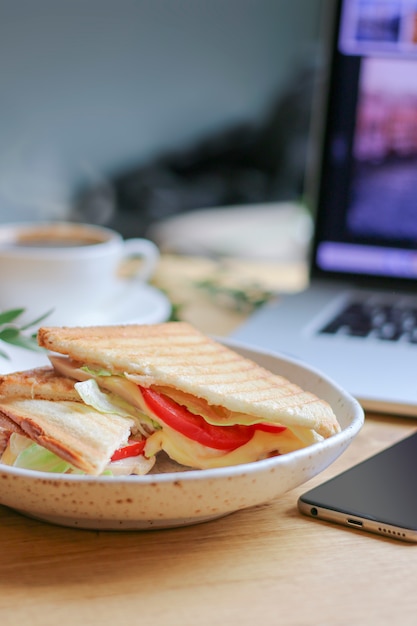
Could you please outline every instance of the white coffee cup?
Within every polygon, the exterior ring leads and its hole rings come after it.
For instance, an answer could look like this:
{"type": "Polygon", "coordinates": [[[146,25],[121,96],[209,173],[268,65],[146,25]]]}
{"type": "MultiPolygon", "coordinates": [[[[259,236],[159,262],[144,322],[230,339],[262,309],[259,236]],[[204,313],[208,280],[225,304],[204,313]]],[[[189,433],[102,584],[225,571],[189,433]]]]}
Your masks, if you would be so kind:
{"type": "Polygon", "coordinates": [[[0,311],[17,308],[25,308],[25,313],[18,321],[29,322],[51,310],[43,324],[82,324],[85,318],[93,319],[91,311],[99,311],[126,289],[127,281],[147,282],[152,276],[159,259],[159,249],[152,241],[142,238],[124,239],[117,231],[100,226],[67,222],[21,223],[0,225],[0,311]],[[131,257],[141,257],[142,263],[136,265],[135,275],[125,278],[120,277],[120,267],[131,257]]]}

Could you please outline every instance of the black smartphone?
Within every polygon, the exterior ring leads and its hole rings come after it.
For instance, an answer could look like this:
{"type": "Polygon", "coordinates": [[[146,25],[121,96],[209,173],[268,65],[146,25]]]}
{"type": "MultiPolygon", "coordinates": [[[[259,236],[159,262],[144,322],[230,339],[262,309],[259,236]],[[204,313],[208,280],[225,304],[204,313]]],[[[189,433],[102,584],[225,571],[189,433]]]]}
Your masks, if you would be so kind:
{"type": "Polygon", "coordinates": [[[417,431],[399,442],[305,493],[298,499],[298,508],[302,513],[314,518],[340,524],[354,529],[376,533],[383,536],[411,542],[417,542],[417,431]]]}

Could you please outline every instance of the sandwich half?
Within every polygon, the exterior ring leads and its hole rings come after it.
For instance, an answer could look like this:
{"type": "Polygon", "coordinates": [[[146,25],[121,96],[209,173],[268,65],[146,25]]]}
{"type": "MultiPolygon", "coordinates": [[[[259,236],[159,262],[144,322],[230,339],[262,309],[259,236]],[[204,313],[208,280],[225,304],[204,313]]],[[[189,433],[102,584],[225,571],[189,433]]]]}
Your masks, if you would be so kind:
{"type": "Polygon", "coordinates": [[[66,473],[106,474],[147,473],[154,464],[154,458],[146,459],[142,453],[146,437],[153,429],[149,420],[129,406],[129,411],[107,394],[98,408],[84,402],[77,390],[77,382],[56,373],[52,366],[0,376],[0,446],[1,462],[23,468],[66,473]],[[135,450],[134,463],[124,460],[135,450]]]}
{"type": "MultiPolygon", "coordinates": [[[[38,333],[38,344],[51,352],[50,359],[56,373],[67,379],[81,382],[76,388],[83,402],[97,409],[103,395],[109,394],[140,414],[150,424],[143,450],[144,457],[152,460],[161,450],[179,464],[192,468],[202,469],[250,462],[289,452],[322,440],[340,431],[340,426],[329,404],[283,377],[271,372],[203,334],[186,322],[169,322],[163,324],[86,327],[42,327],[38,333]]],[[[0,401],[0,411],[4,411],[4,404],[0,401]]]]}

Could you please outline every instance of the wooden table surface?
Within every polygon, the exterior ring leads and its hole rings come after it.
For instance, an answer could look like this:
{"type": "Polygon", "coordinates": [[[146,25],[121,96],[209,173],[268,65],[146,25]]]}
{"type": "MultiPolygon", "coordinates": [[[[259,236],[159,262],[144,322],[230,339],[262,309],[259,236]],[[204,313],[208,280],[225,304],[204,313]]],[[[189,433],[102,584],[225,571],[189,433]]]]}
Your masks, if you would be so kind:
{"type": "MultiPolygon", "coordinates": [[[[50,525],[24,517],[4,507],[0,507],[1,554],[0,563],[0,623],[9,625],[50,626],[143,624],[147,626],[211,626],[217,624],[248,626],[260,624],[294,626],[312,625],[316,626],[393,624],[400,626],[415,624],[417,619],[417,546],[309,519],[297,513],[296,502],[302,492],[414,431],[417,423],[411,419],[367,415],[362,431],[344,454],[322,474],[301,487],[267,504],[199,525],[183,528],[137,532],[109,532],[72,529],[50,525]]],[[[241,313],[220,310],[215,306],[216,315],[210,316],[210,306],[203,306],[197,317],[194,298],[191,307],[184,306],[184,315],[208,332],[226,333],[243,318],[241,313]]],[[[176,264],[170,261],[169,266],[173,272],[176,264]]]]}

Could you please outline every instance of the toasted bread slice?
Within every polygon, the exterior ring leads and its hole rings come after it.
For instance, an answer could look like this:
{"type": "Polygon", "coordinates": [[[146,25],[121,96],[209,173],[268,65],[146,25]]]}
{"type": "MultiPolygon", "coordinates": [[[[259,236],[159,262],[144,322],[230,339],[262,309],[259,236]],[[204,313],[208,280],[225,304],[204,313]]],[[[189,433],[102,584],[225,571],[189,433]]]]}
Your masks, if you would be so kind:
{"type": "Polygon", "coordinates": [[[1,431],[10,433],[15,432],[23,435],[24,433],[22,429],[14,422],[8,417],[0,412],[0,429],[1,431]]]}
{"type": "Polygon", "coordinates": [[[251,415],[262,421],[278,423],[290,427],[312,429],[322,436],[327,437],[339,431],[340,427],[329,404],[278,375],[274,374],[203,334],[189,324],[182,322],[169,322],[164,324],[111,326],[73,328],[45,327],[38,331],[38,342],[42,347],[68,356],[73,360],[97,369],[104,369],[116,374],[127,374],[129,379],[145,387],[152,386],[163,387],[167,392],[170,388],[204,399],[209,405],[223,407],[232,412],[251,415]]]}
{"type": "Polygon", "coordinates": [[[0,455],[4,452],[10,437],[12,433],[17,433],[23,435],[24,433],[21,428],[4,414],[0,413],[0,455]]]}
{"type": "Polygon", "coordinates": [[[3,398],[0,402],[0,413],[13,422],[32,440],[89,474],[97,475],[101,474],[109,462],[114,451],[127,443],[134,421],[114,415],[102,414],[79,402],[67,401],[56,402],[43,399],[11,399],[7,400],[3,398]]]}
{"type": "Polygon", "coordinates": [[[22,429],[5,415],[0,412],[0,455],[4,452],[10,437],[11,433],[17,433],[23,435],[25,434],[22,429]]]}
{"type": "Polygon", "coordinates": [[[0,398],[5,397],[9,398],[13,397],[39,399],[80,401],[81,400],[74,387],[74,380],[58,375],[52,367],[48,366],[44,366],[25,371],[18,372],[2,375],[0,375],[0,398]]]}

